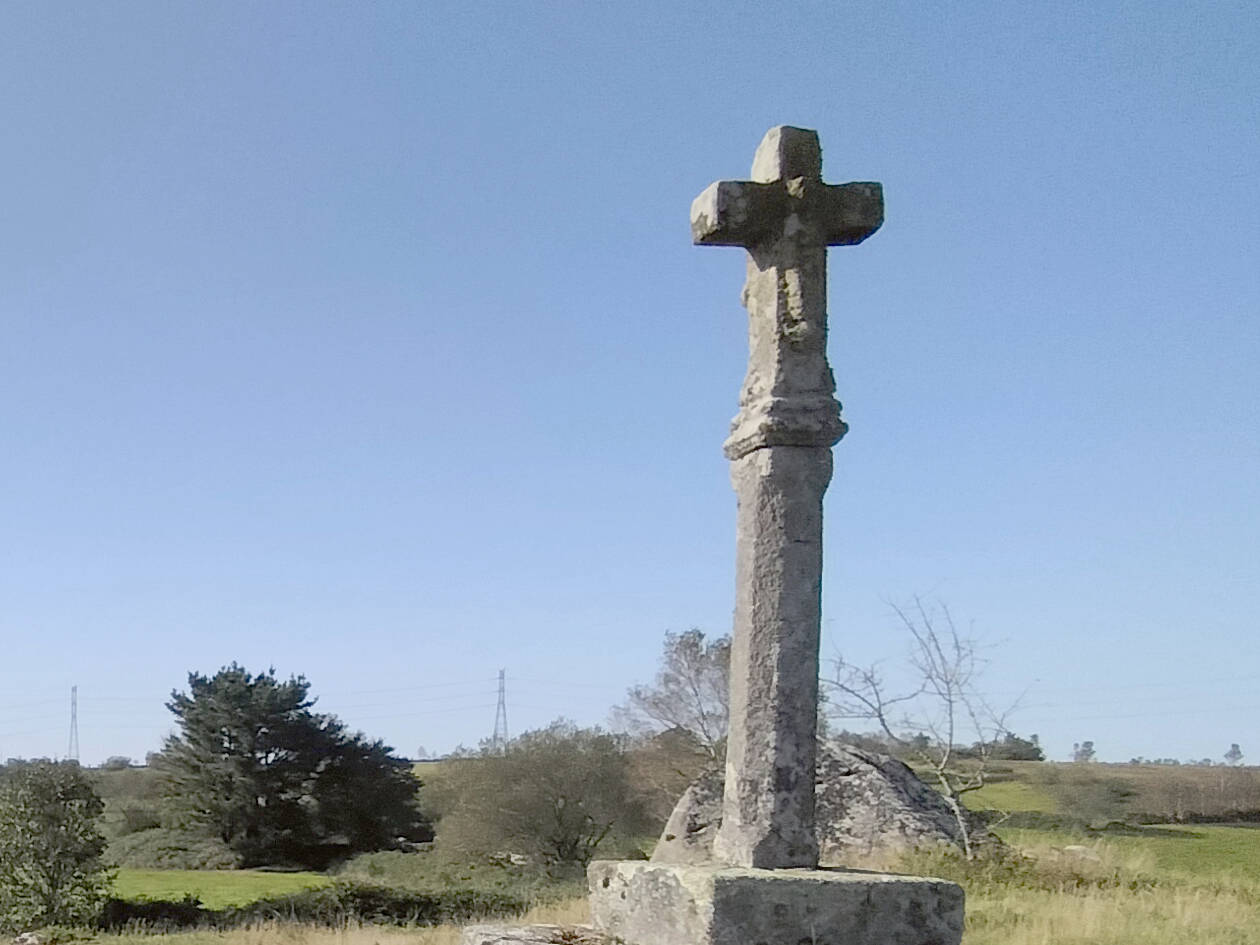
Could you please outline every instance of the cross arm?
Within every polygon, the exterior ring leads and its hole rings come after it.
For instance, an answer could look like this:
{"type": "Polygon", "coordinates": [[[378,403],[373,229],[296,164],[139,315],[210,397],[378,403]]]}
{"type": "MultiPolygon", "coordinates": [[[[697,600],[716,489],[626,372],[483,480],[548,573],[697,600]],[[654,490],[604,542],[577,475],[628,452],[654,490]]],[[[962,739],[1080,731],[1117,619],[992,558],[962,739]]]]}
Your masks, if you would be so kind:
{"type": "Polygon", "coordinates": [[[823,187],[820,196],[822,206],[818,214],[825,228],[825,237],[827,245],[853,245],[861,242],[871,235],[882,225],[884,218],[884,206],[882,186],[879,182],[853,182],[839,185],[827,185],[823,187]]]}
{"type": "Polygon", "coordinates": [[[787,194],[778,182],[764,183],[745,181],[717,181],[712,184],[693,201],[691,209],[692,242],[698,245],[749,246],[756,244],[777,226],[781,226],[785,214],[787,194]]]}
{"type": "Polygon", "coordinates": [[[877,230],[883,222],[882,186],[874,181],[831,185],[798,177],[787,181],[760,182],[746,181],[719,181],[712,184],[693,201],[691,212],[692,237],[695,244],[750,247],[781,234],[789,217],[797,214],[814,222],[818,239],[827,245],[851,245],[861,242],[877,230]]]}

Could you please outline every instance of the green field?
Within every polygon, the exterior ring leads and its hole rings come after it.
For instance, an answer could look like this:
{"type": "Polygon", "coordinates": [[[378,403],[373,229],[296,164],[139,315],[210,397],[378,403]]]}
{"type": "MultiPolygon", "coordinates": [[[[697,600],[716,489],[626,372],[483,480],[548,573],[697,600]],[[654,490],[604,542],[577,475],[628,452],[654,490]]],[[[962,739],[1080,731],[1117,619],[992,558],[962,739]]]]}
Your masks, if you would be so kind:
{"type": "Polygon", "coordinates": [[[1058,813],[1058,805],[1056,801],[1037,786],[1023,781],[1003,781],[989,784],[982,788],[965,796],[966,805],[973,810],[992,810],[1010,812],[1027,812],[1038,811],[1048,813],[1058,813]]]}
{"type": "Polygon", "coordinates": [[[1120,833],[1109,831],[1096,833],[1096,841],[1084,840],[1078,835],[1048,831],[1016,829],[1001,829],[997,831],[1004,840],[1018,847],[1043,847],[1050,843],[1060,845],[1094,843],[1114,849],[1117,853],[1142,864],[1147,872],[1189,880],[1200,880],[1223,877],[1260,883],[1260,829],[1248,826],[1208,825],[1170,825],[1142,827],[1120,833]]]}
{"type": "Polygon", "coordinates": [[[261,898],[282,895],[331,883],[331,878],[320,874],[307,872],[272,872],[252,870],[212,871],[119,869],[113,892],[118,898],[134,900],[178,900],[194,895],[206,908],[217,909],[243,905],[261,898]]]}

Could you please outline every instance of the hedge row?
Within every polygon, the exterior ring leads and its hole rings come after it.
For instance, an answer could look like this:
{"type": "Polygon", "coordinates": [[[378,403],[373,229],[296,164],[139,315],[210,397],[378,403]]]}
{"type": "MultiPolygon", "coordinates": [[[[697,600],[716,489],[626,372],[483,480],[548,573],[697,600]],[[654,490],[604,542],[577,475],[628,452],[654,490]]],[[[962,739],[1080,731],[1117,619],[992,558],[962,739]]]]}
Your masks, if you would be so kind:
{"type": "Polygon", "coordinates": [[[153,931],[168,931],[193,927],[232,928],[268,921],[284,920],[335,927],[356,922],[405,925],[429,925],[464,922],[480,918],[516,915],[525,912],[532,903],[523,897],[499,891],[455,889],[427,893],[341,880],[335,884],[257,900],[246,905],[218,910],[207,909],[193,896],[178,901],[108,899],[100,920],[100,927],[109,931],[138,926],[153,931]]]}

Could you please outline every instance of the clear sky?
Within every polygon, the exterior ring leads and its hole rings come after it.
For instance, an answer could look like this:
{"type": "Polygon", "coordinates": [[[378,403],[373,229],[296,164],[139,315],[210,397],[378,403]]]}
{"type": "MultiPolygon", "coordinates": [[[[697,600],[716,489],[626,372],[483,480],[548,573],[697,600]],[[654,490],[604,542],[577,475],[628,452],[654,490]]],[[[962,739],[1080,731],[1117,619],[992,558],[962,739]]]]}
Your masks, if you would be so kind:
{"type": "Polygon", "coordinates": [[[1027,693],[1011,725],[1063,759],[1074,741],[1093,739],[1102,759],[1220,757],[1233,741],[1260,764],[1260,27],[1253,2],[928,2],[198,3],[8,3],[0,11],[0,214],[0,757],[66,754],[70,687],[78,685],[82,760],[155,751],[169,728],[168,692],[229,662],[308,676],[323,708],[408,754],[476,743],[494,726],[496,671],[506,667],[512,733],[560,717],[600,724],[630,684],[651,679],[665,630],[728,631],[733,597],[733,497],[721,448],[745,366],[742,250],[690,246],[689,201],[713,179],[745,177],[761,134],[783,122],[819,130],[828,180],[882,180],[888,221],[866,244],[830,252],[830,353],[849,425],[826,504],[823,655],[894,662],[906,647],[886,604],[918,594],[943,601],[991,647],[987,690],[1000,702],[1027,693]]]}

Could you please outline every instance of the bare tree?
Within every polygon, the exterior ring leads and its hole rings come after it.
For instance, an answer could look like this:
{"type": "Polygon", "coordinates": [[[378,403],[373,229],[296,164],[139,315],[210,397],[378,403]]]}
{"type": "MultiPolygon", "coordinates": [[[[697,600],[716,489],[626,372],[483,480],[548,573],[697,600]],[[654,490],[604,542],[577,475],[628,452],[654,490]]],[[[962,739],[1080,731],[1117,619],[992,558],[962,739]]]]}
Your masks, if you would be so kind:
{"type": "Polygon", "coordinates": [[[730,637],[723,636],[707,641],[703,631],[693,628],[683,633],[666,632],[659,672],[652,684],[634,686],[628,690],[626,702],[612,710],[613,721],[618,727],[637,734],[653,734],[669,731],[685,732],[710,759],[717,759],[722,751],[728,723],[728,700],[730,637]]]}
{"type": "Polygon", "coordinates": [[[963,796],[985,785],[988,765],[997,746],[1010,734],[1005,721],[1019,703],[997,712],[981,692],[979,683],[985,663],[977,640],[961,634],[943,602],[928,606],[917,596],[908,607],[890,605],[911,639],[908,664],[913,676],[905,691],[891,693],[877,666],[858,667],[839,657],[833,661],[834,677],[822,680],[832,717],[871,720],[898,751],[930,775],[954,814],[966,857],[975,855],[974,825],[962,801],[963,796]]]}

